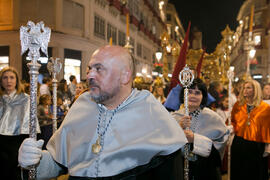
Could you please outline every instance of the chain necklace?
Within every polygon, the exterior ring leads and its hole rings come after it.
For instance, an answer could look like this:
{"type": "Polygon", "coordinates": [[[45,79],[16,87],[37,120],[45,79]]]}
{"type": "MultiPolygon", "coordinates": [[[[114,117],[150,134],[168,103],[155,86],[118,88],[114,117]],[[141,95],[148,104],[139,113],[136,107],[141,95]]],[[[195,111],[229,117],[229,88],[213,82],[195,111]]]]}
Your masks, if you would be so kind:
{"type": "MultiPolygon", "coordinates": [[[[114,116],[120,105],[118,106],[117,107],[117,108],[113,110],[112,114],[108,122],[104,128],[103,132],[101,132],[101,122],[102,108],[100,107],[98,108],[99,112],[98,119],[97,131],[98,137],[95,143],[93,144],[92,145],[92,152],[96,154],[97,154],[101,151],[103,144],[102,140],[104,135],[106,132],[114,116]]],[[[103,118],[103,124],[105,124],[105,119],[107,118],[103,118]]]]}
{"type": "MultiPolygon", "coordinates": [[[[103,146],[103,139],[106,132],[115,114],[118,110],[120,106],[126,102],[132,95],[135,92],[132,90],[131,94],[121,103],[114,109],[110,118],[108,122],[104,128],[103,132],[101,132],[101,122],[102,108],[102,104],[101,107],[98,106],[99,113],[98,118],[97,132],[98,136],[96,141],[93,145],[92,143],[92,151],[94,154],[98,154],[101,150],[103,146]]],[[[105,123],[105,119],[107,118],[103,118],[103,126],[105,123]]]]}
{"type": "Polygon", "coordinates": [[[197,127],[198,122],[198,118],[201,112],[201,111],[200,107],[199,109],[197,109],[194,111],[188,114],[192,117],[191,128],[191,129],[193,132],[197,132],[198,125],[197,127]]]}
{"type": "MultiPolygon", "coordinates": [[[[197,132],[198,126],[198,118],[201,112],[201,111],[200,107],[199,109],[197,109],[194,111],[190,113],[189,112],[189,116],[193,117],[192,118],[191,121],[191,125],[190,130],[191,128],[192,132],[197,132]]],[[[187,157],[189,161],[196,161],[197,159],[197,158],[196,154],[195,154],[190,151],[188,151],[187,157]]],[[[189,148],[190,150],[190,145],[188,146],[189,148]]]]}
{"type": "Polygon", "coordinates": [[[255,106],[249,105],[247,105],[247,112],[248,114],[247,125],[250,126],[250,113],[255,106]]]}

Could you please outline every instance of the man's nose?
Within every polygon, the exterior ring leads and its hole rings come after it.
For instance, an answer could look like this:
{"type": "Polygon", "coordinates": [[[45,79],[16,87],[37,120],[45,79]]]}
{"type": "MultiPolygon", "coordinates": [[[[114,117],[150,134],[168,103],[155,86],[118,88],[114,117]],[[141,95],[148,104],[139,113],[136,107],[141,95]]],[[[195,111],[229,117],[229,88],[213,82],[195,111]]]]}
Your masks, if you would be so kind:
{"type": "Polygon", "coordinates": [[[96,75],[96,71],[93,69],[89,70],[88,69],[87,79],[91,79],[95,77],[96,75]]]}

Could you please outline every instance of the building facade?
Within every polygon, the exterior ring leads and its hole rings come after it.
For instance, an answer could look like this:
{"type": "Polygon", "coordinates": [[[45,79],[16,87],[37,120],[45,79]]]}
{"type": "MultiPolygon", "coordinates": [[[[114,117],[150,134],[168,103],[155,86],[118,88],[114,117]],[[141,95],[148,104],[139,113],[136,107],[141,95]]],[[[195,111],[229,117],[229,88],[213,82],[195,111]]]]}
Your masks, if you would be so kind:
{"type": "MultiPolygon", "coordinates": [[[[59,57],[62,61],[63,67],[57,78],[60,79],[64,78],[68,80],[70,74],[76,75],[77,80],[86,79],[86,70],[88,62],[93,52],[100,47],[109,44],[110,38],[112,38],[112,44],[123,46],[126,44],[126,33],[127,27],[126,23],[127,13],[129,14],[129,25],[130,43],[133,47],[133,53],[136,60],[136,71],[151,75],[153,67],[153,61],[155,58],[155,53],[160,45],[160,35],[167,27],[162,18],[160,7],[160,1],[156,0],[130,0],[126,1],[122,0],[22,0],[0,0],[0,68],[7,65],[15,67],[23,79],[28,80],[28,71],[26,54],[21,55],[19,30],[22,25],[25,26],[29,20],[36,23],[41,21],[52,30],[48,51],[49,57],[59,57]]],[[[40,73],[45,75],[48,74],[46,66],[46,58],[42,59],[40,73]]],[[[167,2],[164,2],[166,7],[167,2]]]]}
{"type": "Polygon", "coordinates": [[[231,66],[235,66],[235,76],[236,80],[244,77],[247,71],[247,62],[249,54],[250,49],[248,46],[248,42],[250,27],[252,30],[252,40],[253,46],[256,51],[254,59],[250,59],[250,75],[255,79],[263,83],[269,82],[270,68],[270,4],[269,0],[248,0],[244,2],[239,11],[237,19],[239,24],[233,36],[232,44],[232,48],[230,56],[231,62],[231,66]],[[251,8],[254,4],[254,14],[252,24],[252,29],[250,22],[251,12],[251,8]]]}
{"type": "MultiPolygon", "coordinates": [[[[178,16],[178,14],[173,4],[169,3],[166,6],[166,14],[164,22],[166,23],[167,31],[163,32],[161,38],[161,45],[163,45],[163,49],[165,49],[167,57],[167,61],[168,71],[169,75],[173,70],[178,57],[180,52],[181,46],[184,40],[185,32],[184,27],[183,29],[182,23],[178,16]],[[167,37],[167,41],[163,39],[167,37]]],[[[166,64],[163,61],[164,65],[166,64]]]]}

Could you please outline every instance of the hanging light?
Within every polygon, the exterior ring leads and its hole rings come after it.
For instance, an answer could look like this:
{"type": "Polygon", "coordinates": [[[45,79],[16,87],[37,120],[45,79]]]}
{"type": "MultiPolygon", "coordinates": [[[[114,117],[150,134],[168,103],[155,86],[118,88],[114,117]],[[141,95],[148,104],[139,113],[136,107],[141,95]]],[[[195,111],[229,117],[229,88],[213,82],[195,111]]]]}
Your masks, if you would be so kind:
{"type": "Polygon", "coordinates": [[[145,68],[142,69],[142,74],[147,74],[147,69],[145,68]]]}
{"type": "Polygon", "coordinates": [[[124,7],[127,3],[127,0],[120,0],[120,2],[124,7]]]}
{"type": "Polygon", "coordinates": [[[163,0],[159,2],[159,9],[162,10],[164,5],[165,4],[163,0]]]}
{"type": "Polygon", "coordinates": [[[166,47],[166,49],[167,53],[171,53],[172,47],[169,43],[166,47]]]}
{"type": "Polygon", "coordinates": [[[254,58],[256,51],[255,49],[251,49],[249,53],[249,56],[251,59],[254,58]]]}
{"type": "Polygon", "coordinates": [[[162,52],[159,47],[157,51],[155,54],[156,58],[158,62],[161,60],[162,56],[162,52]]]}

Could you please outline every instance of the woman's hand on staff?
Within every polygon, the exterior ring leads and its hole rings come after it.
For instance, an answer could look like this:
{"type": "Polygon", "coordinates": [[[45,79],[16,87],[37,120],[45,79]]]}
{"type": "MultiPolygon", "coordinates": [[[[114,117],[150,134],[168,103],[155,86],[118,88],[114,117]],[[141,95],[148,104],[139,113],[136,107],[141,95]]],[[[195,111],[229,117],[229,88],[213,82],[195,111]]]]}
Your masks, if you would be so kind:
{"type": "Polygon", "coordinates": [[[191,117],[189,116],[184,116],[180,119],[179,123],[180,125],[183,129],[190,128],[191,122],[191,117]]]}

